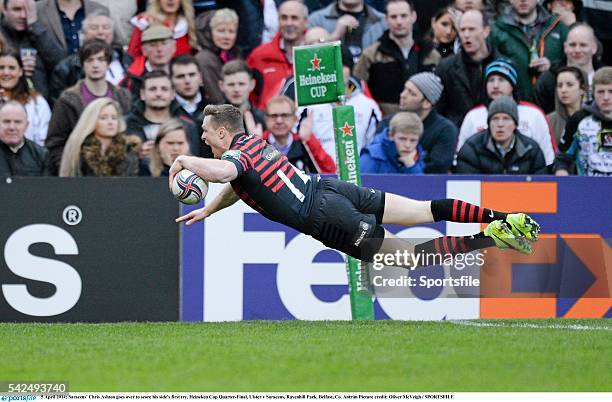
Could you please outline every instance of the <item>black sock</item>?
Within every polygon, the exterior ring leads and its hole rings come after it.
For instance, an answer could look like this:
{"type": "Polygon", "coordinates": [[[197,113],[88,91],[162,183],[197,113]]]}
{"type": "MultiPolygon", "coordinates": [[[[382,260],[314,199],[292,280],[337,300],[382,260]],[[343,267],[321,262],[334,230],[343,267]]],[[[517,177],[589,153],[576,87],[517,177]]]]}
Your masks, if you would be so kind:
{"type": "Polygon", "coordinates": [[[466,223],[489,223],[495,220],[505,220],[507,213],[496,211],[478,206],[456,199],[441,199],[431,201],[431,210],[435,221],[448,221],[466,223]]]}
{"type": "Polygon", "coordinates": [[[485,236],[483,232],[477,234],[472,236],[443,236],[415,246],[415,253],[438,254],[453,254],[451,255],[466,253],[478,249],[486,248],[495,246],[495,242],[492,238],[485,236]]]}

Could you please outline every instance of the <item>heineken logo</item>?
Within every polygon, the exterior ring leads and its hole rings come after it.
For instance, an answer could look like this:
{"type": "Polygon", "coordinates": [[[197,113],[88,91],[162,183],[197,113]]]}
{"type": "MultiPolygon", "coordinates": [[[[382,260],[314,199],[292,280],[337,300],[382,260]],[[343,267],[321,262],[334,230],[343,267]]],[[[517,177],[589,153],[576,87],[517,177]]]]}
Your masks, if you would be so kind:
{"type": "Polygon", "coordinates": [[[353,132],[354,126],[349,125],[348,121],[346,122],[345,122],[344,126],[339,128],[342,132],[342,135],[345,136],[353,136],[353,132]]]}
{"type": "MultiPolygon", "coordinates": [[[[312,63],[312,69],[311,67],[310,71],[321,71],[321,69],[322,69],[320,64],[321,62],[321,58],[320,60],[315,52],[313,59],[310,60],[311,65],[312,63]]],[[[323,69],[325,69],[324,66],[323,69]]]]}

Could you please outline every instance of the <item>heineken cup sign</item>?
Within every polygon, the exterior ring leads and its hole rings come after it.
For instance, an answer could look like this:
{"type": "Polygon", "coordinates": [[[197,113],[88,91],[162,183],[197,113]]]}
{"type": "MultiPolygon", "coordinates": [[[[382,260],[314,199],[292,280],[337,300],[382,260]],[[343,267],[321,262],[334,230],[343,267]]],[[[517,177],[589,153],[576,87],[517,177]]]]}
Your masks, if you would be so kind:
{"type": "Polygon", "coordinates": [[[338,96],[344,95],[344,84],[342,70],[341,41],[329,43],[294,47],[293,52],[295,84],[295,96],[298,106],[305,106],[317,104],[338,102],[338,96]]]}

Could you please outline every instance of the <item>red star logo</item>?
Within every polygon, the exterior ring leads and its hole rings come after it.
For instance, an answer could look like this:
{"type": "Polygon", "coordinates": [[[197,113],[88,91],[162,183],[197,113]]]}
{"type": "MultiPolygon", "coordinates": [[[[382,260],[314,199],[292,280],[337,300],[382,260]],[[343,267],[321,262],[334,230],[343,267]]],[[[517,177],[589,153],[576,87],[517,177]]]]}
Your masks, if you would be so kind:
{"type": "Polygon", "coordinates": [[[320,71],[320,66],[321,58],[320,60],[315,52],[313,59],[311,60],[310,61],[312,65],[312,69],[315,70],[320,71]]]}
{"type": "Polygon", "coordinates": [[[345,122],[345,125],[339,129],[342,131],[343,136],[353,136],[353,132],[354,126],[349,125],[348,122],[345,122]]]}

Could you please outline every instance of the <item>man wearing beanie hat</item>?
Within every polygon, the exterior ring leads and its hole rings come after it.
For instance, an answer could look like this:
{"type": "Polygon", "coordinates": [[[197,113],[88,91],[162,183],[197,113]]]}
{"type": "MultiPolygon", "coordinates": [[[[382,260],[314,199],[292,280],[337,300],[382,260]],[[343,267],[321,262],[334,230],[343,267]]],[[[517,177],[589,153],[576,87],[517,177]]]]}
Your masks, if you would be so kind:
{"type": "Polygon", "coordinates": [[[503,96],[493,101],[488,107],[487,120],[489,128],[471,137],[463,146],[459,152],[455,172],[459,173],[472,174],[478,173],[485,174],[527,174],[542,173],[546,165],[543,153],[535,141],[519,133],[518,129],[519,115],[517,104],[511,97],[503,96]]]}
{"type": "MultiPolygon", "coordinates": [[[[553,163],[556,146],[556,142],[548,121],[540,108],[528,102],[520,101],[518,105],[518,130],[524,135],[536,141],[544,154],[547,165],[553,163]]],[[[485,67],[486,92],[491,101],[504,97],[516,97],[518,80],[518,76],[513,64],[509,59],[501,58],[495,60],[485,67]]],[[[466,114],[460,129],[456,149],[457,153],[466,141],[473,135],[488,128],[488,115],[487,106],[483,104],[476,107],[466,114]]]]}

